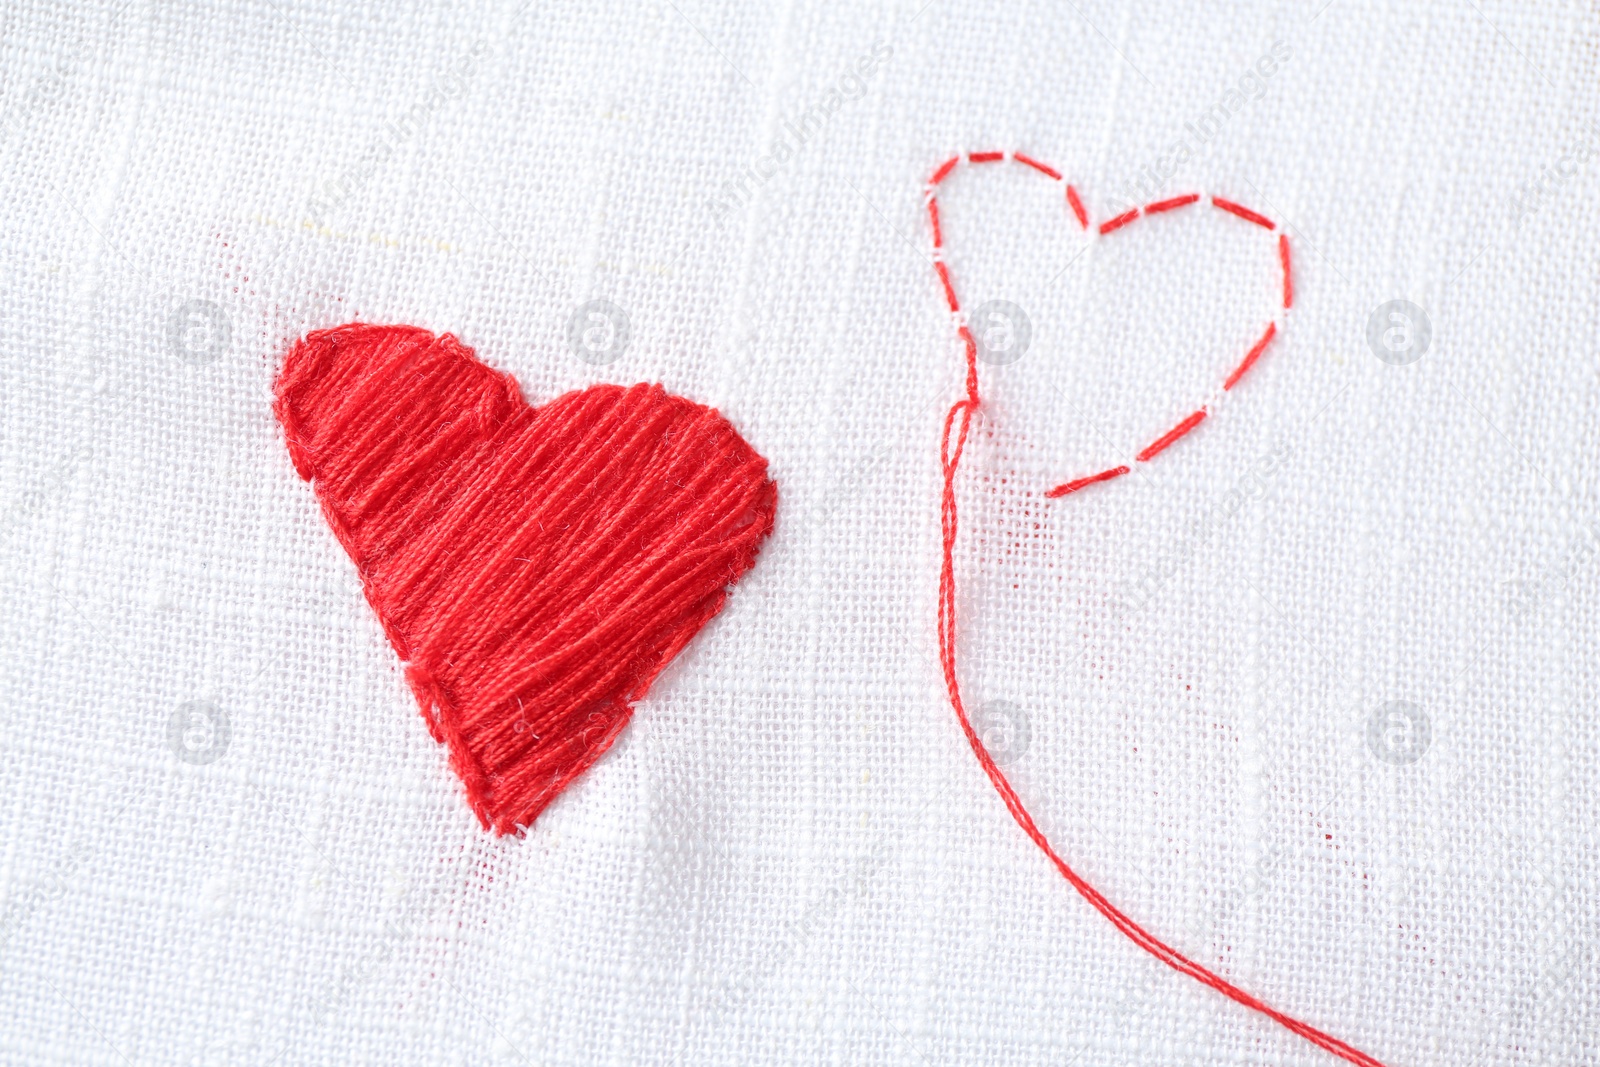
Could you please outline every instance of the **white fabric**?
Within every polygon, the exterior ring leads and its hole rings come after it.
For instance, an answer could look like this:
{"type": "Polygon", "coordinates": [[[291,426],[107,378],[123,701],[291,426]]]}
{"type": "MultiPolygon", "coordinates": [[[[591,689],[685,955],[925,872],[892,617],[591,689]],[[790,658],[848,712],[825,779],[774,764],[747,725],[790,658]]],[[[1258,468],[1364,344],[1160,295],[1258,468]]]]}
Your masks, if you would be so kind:
{"type": "Polygon", "coordinates": [[[1332,1058],[1144,956],[1076,897],[1001,809],[945,705],[935,649],[939,420],[958,389],[958,347],[930,264],[921,183],[953,150],[1020,149],[1067,171],[1099,221],[1132,197],[1215,191],[1288,223],[1298,296],[1274,347],[1203,427],[1136,475],[1054,502],[1041,490],[1123,460],[1205,399],[1273,312],[1277,283],[1270,236],[1210,209],[1143,222],[1088,252],[1052,183],[1016,165],[957,171],[942,191],[952,266],[967,306],[1005,297],[1028,310],[1035,339],[1015,365],[983,368],[988,405],[961,481],[963,683],[1018,750],[1007,769],[1066,858],[1153,932],[1273,1003],[1398,1066],[1600,1063],[1600,747],[1597,600],[1600,20],[1588,3],[1030,4],[480,3],[443,9],[279,0],[257,5],[16,0],[4,19],[0,274],[0,640],[5,716],[0,792],[0,1062],[8,1064],[1329,1064],[1332,1058]],[[652,380],[722,409],[770,460],[782,492],[777,532],[725,611],[661,679],[622,744],[518,841],[480,832],[271,416],[269,387],[290,340],[358,318],[455,332],[537,401],[592,382],[652,380]],[[633,340],[616,363],[591,364],[567,348],[567,315],[594,297],[626,309],[633,340]],[[1390,366],[1367,345],[1368,316],[1393,298],[1423,306],[1433,335],[1420,361],[1390,366]],[[1368,723],[1394,700],[1422,709],[1432,741],[1410,765],[1375,758],[1368,723]]]}

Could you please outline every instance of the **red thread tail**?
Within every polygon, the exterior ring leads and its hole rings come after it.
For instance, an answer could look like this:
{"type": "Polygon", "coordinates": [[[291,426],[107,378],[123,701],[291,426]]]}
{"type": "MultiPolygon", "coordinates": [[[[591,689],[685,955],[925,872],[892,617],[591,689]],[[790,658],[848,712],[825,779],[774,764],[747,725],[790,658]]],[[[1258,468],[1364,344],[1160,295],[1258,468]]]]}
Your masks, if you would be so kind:
{"type": "Polygon", "coordinates": [[[1213,196],[1211,199],[1214,206],[1270,230],[1276,230],[1276,224],[1271,220],[1252,210],[1234,202],[1213,196]]]}
{"type": "Polygon", "coordinates": [[[1146,214],[1159,213],[1178,209],[1199,201],[1199,194],[1189,194],[1152,203],[1143,208],[1146,214]]]}
{"type": "Polygon", "coordinates": [[[1284,309],[1292,308],[1293,298],[1293,288],[1289,242],[1287,234],[1280,234],[1279,241],[1279,255],[1282,268],[1283,284],[1283,305],[1284,309]]]}
{"type": "Polygon", "coordinates": [[[1262,335],[1226,380],[1224,386],[1224,391],[1230,391],[1259,358],[1275,335],[1276,329],[1276,322],[1269,324],[1262,335]]]}
{"type": "Polygon", "coordinates": [[[1089,224],[1088,216],[1080,197],[1075,187],[1069,184],[1066,190],[1066,197],[1072,210],[1078,221],[1081,229],[1087,229],[1089,224]]]}
{"type": "Polygon", "coordinates": [[[1047,498],[1058,498],[1078,491],[1091,485],[1111,480],[1126,474],[1131,470],[1128,466],[1123,465],[1092,475],[1080,478],[1057,486],[1044,493],[1047,498]]]}
{"type": "Polygon", "coordinates": [[[1147,462],[1159,454],[1198,426],[1207,416],[1207,411],[1203,408],[1196,411],[1147,447],[1136,456],[1140,462],[1147,462]]]}

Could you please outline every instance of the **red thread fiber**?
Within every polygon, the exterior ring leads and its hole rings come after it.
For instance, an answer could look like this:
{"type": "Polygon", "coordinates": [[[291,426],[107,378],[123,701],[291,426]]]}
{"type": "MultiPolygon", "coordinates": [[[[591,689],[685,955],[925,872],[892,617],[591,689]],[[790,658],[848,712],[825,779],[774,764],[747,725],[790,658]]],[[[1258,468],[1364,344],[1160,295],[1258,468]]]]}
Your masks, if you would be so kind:
{"type": "Polygon", "coordinates": [[[1194,412],[1139,453],[1137,459],[1141,462],[1147,462],[1156,456],[1199,425],[1207,416],[1206,410],[1202,408],[1194,412]]]}
{"type": "Polygon", "coordinates": [[[1270,230],[1276,229],[1276,224],[1266,217],[1250,209],[1231,201],[1213,196],[1211,199],[1214,206],[1270,230]]]}
{"type": "Polygon", "coordinates": [[[728,587],[751,566],[774,521],[776,490],[762,458],[717,411],[668,394],[659,385],[594,386],[530,408],[512,377],[485,366],[456,338],[411,327],[352,324],[310,334],[292,347],[277,382],[275,408],[296,470],[313,484],[330,526],[353,560],[435,740],[445,744],[483,827],[504,835],[527,827],[554,798],[610,747],[659,673],[722,607],[728,587]]]}
{"type": "Polygon", "coordinates": [[[959,304],[948,274],[948,269],[942,261],[935,261],[935,268],[943,283],[948,303],[952,312],[959,310],[959,304]]]}
{"type": "Polygon", "coordinates": [[[1253,365],[1263,352],[1274,337],[1276,332],[1276,322],[1269,323],[1262,335],[1226,380],[1224,384],[1224,391],[1230,391],[1234,386],[1253,365]]]}
{"type": "Polygon", "coordinates": [[[1152,203],[1145,206],[1144,210],[1146,214],[1151,214],[1169,211],[1184,207],[1199,201],[1199,194],[1189,194],[1152,203]]]}
{"type": "Polygon", "coordinates": [[[1066,192],[1066,196],[1071,208],[1079,223],[1081,229],[1087,229],[1089,222],[1087,213],[1079,195],[1074,186],[1068,184],[1066,192]]]}
{"type": "Polygon", "coordinates": [[[1130,472],[1131,468],[1126,465],[1122,465],[1096,474],[1083,477],[1057,486],[1045,492],[1046,498],[1057,498],[1073,493],[1090,485],[1114,479],[1130,472]]]}
{"type": "Polygon", "coordinates": [[[1032,167],[1052,179],[1059,181],[1063,177],[1061,173],[1053,168],[1021,153],[1015,153],[1013,157],[1017,162],[1032,167]]]}
{"type": "Polygon", "coordinates": [[[1138,218],[1140,214],[1139,209],[1134,208],[1110,219],[1100,225],[1099,233],[1103,235],[1111,233],[1125,226],[1138,218]]]}
{"type": "Polygon", "coordinates": [[[1280,234],[1279,241],[1279,253],[1283,279],[1283,306],[1286,310],[1292,308],[1293,298],[1293,290],[1289,244],[1287,234],[1280,234]]]}
{"type": "MultiPolygon", "coordinates": [[[[1126,915],[1072,869],[1052,847],[974,729],[963,704],[956,663],[958,633],[954,555],[959,527],[955,484],[974,412],[981,403],[976,342],[964,327],[959,330],[965,353],[965,394],[951,406],[943,422],[939,449],[943,481],[941,497],[942,556],[938,608],[938,636],[942,671],[950,703],[971,749],[1011,816],[1074,889],[1124,936],[1171,968],[1206,985],[1234,1001],[1269,1018],[1313,1044],[1358,1067],[1384,1067],[1378,1060],[1334,1037],[1276,1009],[1163,943],[1126,915]]],[[[1203,408],[1161,440],[1169,444],[1204,417],[1203,408]]],[[[940,271],[955,314],[960,313],[947,272],[940,271]]],[[[1069,198],[1078,214],[1081,210],[1069,185],[1069,198]]],[[[1057,489],[1082,488],[1083,479],[1057,489]]],[[[1115,476],[1109,470],[1089,481],[1115,476]]],[[[1079,218],[1086,227],[1086,215],[1079,218]]]]}

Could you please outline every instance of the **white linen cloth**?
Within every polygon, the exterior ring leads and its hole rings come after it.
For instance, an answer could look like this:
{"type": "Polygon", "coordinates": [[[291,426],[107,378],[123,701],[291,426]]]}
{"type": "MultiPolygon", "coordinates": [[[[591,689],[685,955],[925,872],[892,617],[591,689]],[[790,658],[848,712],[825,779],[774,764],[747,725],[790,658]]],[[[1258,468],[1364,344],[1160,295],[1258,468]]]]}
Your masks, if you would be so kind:
{"type": "MultiPolygon", "coordinates": [[[[1132,201],[1201,190],[1277,218],[1293,241],[1297,298],[1272,349],[1202,427],[1135,475],[1051,502],[1043,489],[1123,461],[1206,399],[1274,312],[1277,279],[1272,237],[1219,211],[1191,209],[1088,243],[1049,180],[1016,164],[960,168],[942,188],[949,262],[967,307],[1003,297],[1027,310],[1033,339],[1019,361],[983,368],[986,405],[961,480],[962,677],[1019,789],[1067,860],[1153,933],[1272,1003],[1396,1066],[1600,1063],[1598,601],[1600,15],[1575,2],[1128,4],[550,2],[390,8],[315,0],[215,4],[15,0],[1,22],[0,676],[5,685],[0,797],[0,1062],[8,1064],[1333,1064],[1329,1056],[1146,957],[1075,896],[1007,816],[964,743],[943,694],[935,646],[940,418],[959,388],[959,350],[931,264],[922,183],[954,151],[1019,149],[1066,172],[1098,222],[1132,201]],[[770,460],[782,494],[776,532],[727,607],[655,686],[620,745],[519,840],[481,832],[270,412],[271,382],[293,338],[350,320],[409,323],[456,334],[540,401],[592,383],[651,380],[721,409],[770,460]],[[626,311],[631,340],[614,362],[580,358],[567,343],[573,309],[602,297],[626,311]],[[1431,337],[1411,362],[1380,360],[1368,322],[1391,299],[1420,306],[1431,337]]],[[[1379,319],[1393,356],[1417,351],[1420,323],[1379,319]]]]}

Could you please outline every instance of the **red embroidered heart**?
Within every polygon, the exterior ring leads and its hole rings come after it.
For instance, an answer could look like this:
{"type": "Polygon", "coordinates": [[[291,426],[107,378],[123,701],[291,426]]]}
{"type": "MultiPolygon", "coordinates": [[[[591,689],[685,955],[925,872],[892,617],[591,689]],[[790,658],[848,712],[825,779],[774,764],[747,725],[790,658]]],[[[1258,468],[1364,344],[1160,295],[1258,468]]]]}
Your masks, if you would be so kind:
{"type": "Polygon", "coordinates": [[[719,413],[650,385],[594,386],[530,408],[512,377],[489,369],[456,339],[411,327],[352,324],[310,334],[292,348],[276,384],[276,408],[295,468],[313,485],[332,530],[351,556],[436,741],[445,743],[479,821],[501,834],[520,831],[611,745],[658,674],[723,606],[727,588],[751,566],[774,521],[776,490],[763,460],[719,413]]]}

